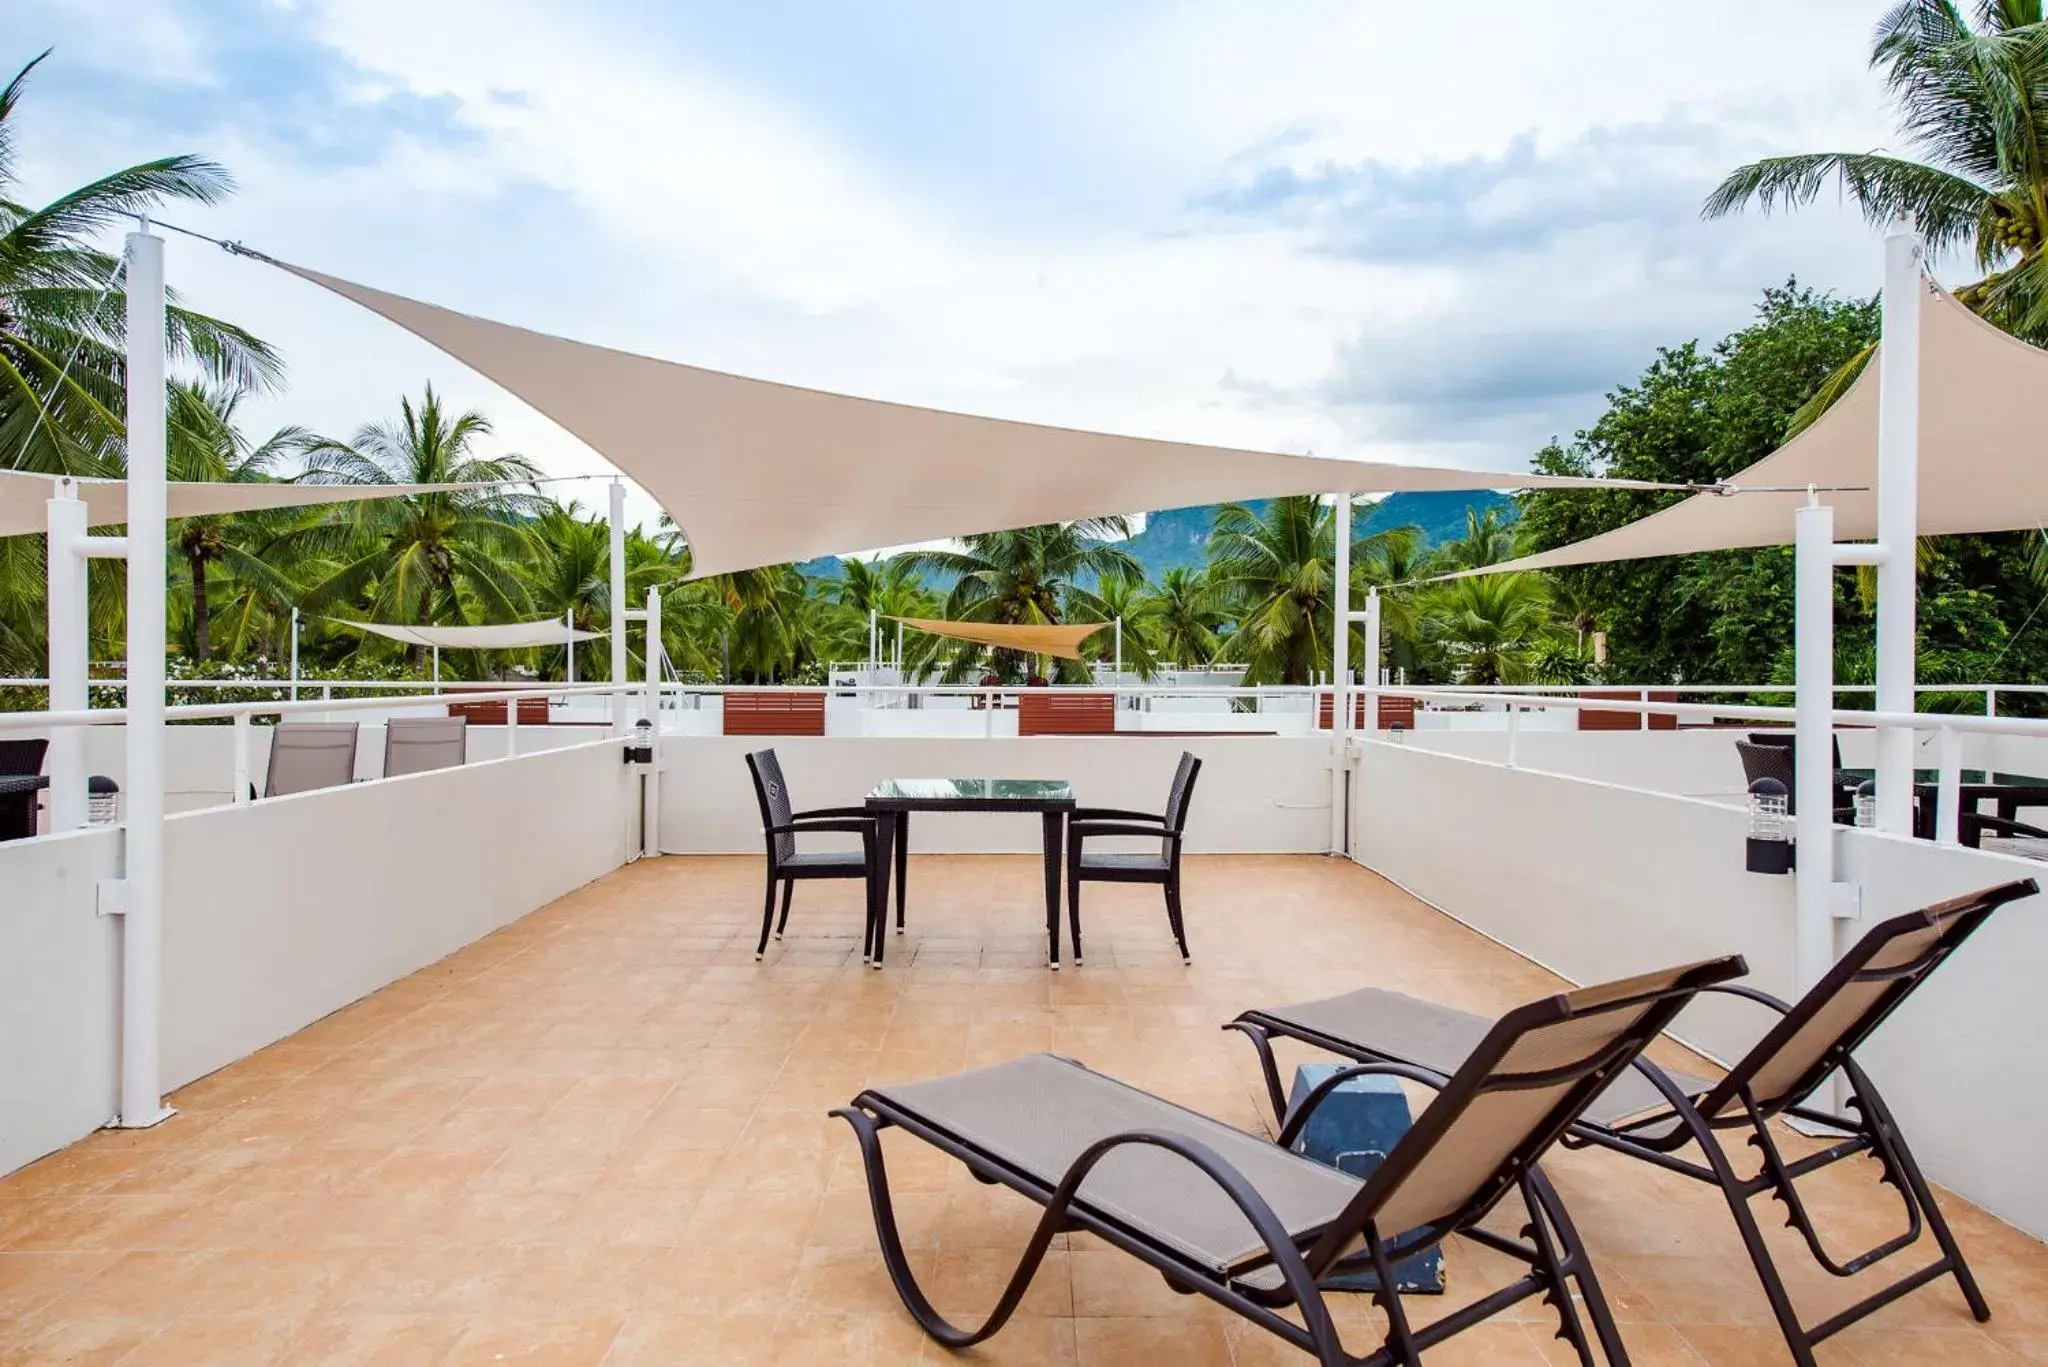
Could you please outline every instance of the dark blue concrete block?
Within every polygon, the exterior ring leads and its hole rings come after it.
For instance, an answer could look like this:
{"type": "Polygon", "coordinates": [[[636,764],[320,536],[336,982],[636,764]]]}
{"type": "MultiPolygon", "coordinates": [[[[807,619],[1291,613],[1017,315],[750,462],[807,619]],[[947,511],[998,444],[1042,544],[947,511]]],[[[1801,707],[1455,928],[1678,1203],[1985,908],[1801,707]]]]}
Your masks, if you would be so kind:
{"type": "MultiPolygon", "coordinates": [[[[1361,1178],[1370,1176],[1411,1126],[1412,1115],[1398,1079],[1386,1076],[1362,1076],[1346,1080],[1320,1102],[1294,1144],[1297,1152],[1361,1178]]],[[[1439,1249],[1434,1248],[1395,1266],[1396,1289],[1403,1293],[1441,1294],[1446,1287],[1439,1249]]],[[[1304,1064],[1295,1071],[1289,1108],[1345,1064],[1304,1064]]],[[[1370,1272],[1331,1279],[1328,1285],[1350,1290],[1376,1290],[1377,1278],[1370,1272]]]]}

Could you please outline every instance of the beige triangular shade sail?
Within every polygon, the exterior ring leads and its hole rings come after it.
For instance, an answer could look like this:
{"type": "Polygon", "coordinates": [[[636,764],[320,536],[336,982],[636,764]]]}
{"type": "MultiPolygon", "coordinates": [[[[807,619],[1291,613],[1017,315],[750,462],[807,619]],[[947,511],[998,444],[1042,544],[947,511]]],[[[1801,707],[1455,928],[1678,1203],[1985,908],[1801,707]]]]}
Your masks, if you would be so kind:
{"type": "MultiPolygon", "coordinates": [[[[171,483],[167,487],[167,512],[172,519],[455,491],[475,486],[458,484],[412,485],[328,485],[265,483],[171,483]]],[[[46,502],[52,497],[59,477],[35,472],[0,470],[0,536],[40,533],[48,528],[46,502]]],[[[127,521],[127,484],[123,480],[77,478],[76,496],[86,504],[89,526],[119,525],[127,521]]]]}
{"type": "Polygon", "coordinates": [[[1082,660],[1079,644],[1089,636],[1109,628],[1111,624],[1102,622],[1069,625],[1003,624],[896,617],[889,619],[930,634],[954,638],[992,647],[1073,660],[1082,660]]]}
{"type": "Polygon", "coordinates": [[[413,626],[369,623],[333,618],[336,624],[411,645],[457,649],[499,650],[557,645],[599,638],[608,634],[571,628],[563,620],[553,619],[519,623],[454,626],[413,626]]]}
{"type": "Polygon", "coordinates": [[[1290,494],[1536,487],[1601,487],[1601,481],[1490,471],[1332,460],[1162,441],[995,419],[859,398],[754,379],[579,343],[452,311],[299,267],[276,264],[380,314],[496,382],[572,433],[645,488],[685,531],[697,576],[1048,522],[1290,494]]]}
{"type": "MultiPolygon", "coordinates": [[[[2048,422],[2043,419],[2043,396],[2048,396],[2048,354],[1984,323],[1939,286],[1928,281],[1922,312],[1917,525],[1923,536],[2025,530],[2048,526],[2048,422]]],[[[1874,358],[1848,392],[1817,422],[1775,452],[1731,478],[1730,485],[1769,489],[1735,495],[1700,494],[1633,523],[1571,545],[1477,571],[1494,573],[1790,543],[1807,485],[1827,490],[1819,498],[1835,509],[1836,536],[1843,541],[1875,538],[1879,367],[1874,358]]]]}

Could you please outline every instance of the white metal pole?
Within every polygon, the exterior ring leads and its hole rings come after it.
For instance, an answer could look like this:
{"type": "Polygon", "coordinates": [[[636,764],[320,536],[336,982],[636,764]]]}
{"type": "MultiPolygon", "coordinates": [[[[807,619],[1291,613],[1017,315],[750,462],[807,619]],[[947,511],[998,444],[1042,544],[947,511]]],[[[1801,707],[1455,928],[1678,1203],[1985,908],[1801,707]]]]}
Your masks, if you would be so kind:
{"type": "MultiPolygon", "coordinates": [[[[49,689],[47,707],[50,712],[81,711],[88,707],[89,618],[87,592],[88,561],[82,544],[88,533],[86,506],[76,495],[76,481],[67,477],[55,482],[55,496],[47,502],[46,592],[49,689]]],[[[65,831],[85,826],[89,819],[84,727],[58,727],[51,730],[48,749],[52,831],[65,831]]]]}
{"type": "Polygon", "coordinates": [[[435,692],[439,694],[441,682],[441,654],[439,646],[435,644],[432,648],[432,669],[435,692]]]}
{"type": "Polygon", "coordinates": [[[1113,678],[1119,681],[1123,670],[1123,623],[1120,616],[1114,621],[1114,649],[1113,678]]]}
{"type": "Polygon", "coordinates": [[[1810,494],[1808,504],[1797,511],[1795,539],[1795,758],[1794,791],[1798,830],[1794,962],[1796,991],[1805,992],[1833,966],[1832,886],[1834,878],[1833,790],[1833,635],[1834,511],[1810,494]]]}
{"type": "Polygon", "coordinates": [[[879,642],[880,638],[879,617],[878,611],[871,608],[869,626],[867,661],[866,668],[871,671],[878,667],[880,651],[879,642]]]}
{"type": "Polygon", "coordinates": [[[297,701],[299,693],[298,687],[300,675],[299,650],[300,624],[300,609],[294,605],[291,610],[291,630],[289,676],[290,681],[289,694],[290,701],[297,701]]]}
{"type": "MultiPolygon", "coordinates": [[[[629,682],[628,658],[625,546],[625,491],[622,482],[615,480],[609,488],[609,594],[611,606],[610,639],[610,678],[615,687],[623,688],[629,682]]],[[[620,703],[622,695],[614,692],[613,727],[615,732],[622,732],[626,725],[625,709],[620,703]]]]}
{"type": "MultiPolygon", "coordinates": [[[[1876,644],[1876,709],[1909,714],[1916,710],[1917,478],[1920,397],[1921,241],[1908,222],[1901,221],[1887,234],[1880,370],[1878,451],[1877,538],[1887,555],[1877,569],[1876,644]]],[[[1877,828],[1899,835],[1911,835],[1915,734],[1908,728],[1883,728],[1877,733],[1877,828]]]]}
{"type": "Polygon", "coordinates": [[[661,740],[660,695],[664,651],[662,634],[661,601],[657,590],[650,588],[647,595],[645,619],[646,623],[645,665],[646,673],[645,714],[650,724],[649,743],[653,749],[654,763],[649,767],[643,787],[643,857],[656,857],[661,854],[659,830],[660,826],[661,740]]]}
{"type": "Polygon", "coordinates": [[[1942,727],[1938,734],[1938,769],[1936,839],[1940,844],[1954,845],[1960,843],[1960,792],[1962,761],[1962,736],[1954,727],[1942,727]]]}
{"type": "Polygon", "coordinates": [[[144,224],[126,239],[127,457],[128,519],[126,706],[127,813],[125,843],[126,914],[123,928],[120,1123],[123,1127],[150,1127],[166,1117],[160,1082],[160,1003],[164,817],[166,538],[166,364],[164,244],[144,224]]]}
{"type": "Polygon", "coordinates": [[[251,713],[237,712],[233,719],[233,788],[232,803],[245,806],[250,800],[252,764],[252,738],[251,713]]]}
{"type": "Polygon", "coordinates": [[[1346,749],[1349,720],[1349,702],[1345,687],[1349,675],[1348,648],[1350,618],[1349,591],[1351,552],[1352,495],[1346,490],[1333,495],[1334,549],[1334,569],[1331,593],[1333,612],[1331,687],[1332,703],[1329,848],[1331,854],[1343,854],[1347,844],[1345,826],[1346,749]]]}
{"type": "Polygon", "coordinates": [[[517,757],[519,753],[519,725],[518,710],[521,699],[510,698],[505,701],[506,712],[505,727],[506,753],[507,757],[517,757]]]}
{"type": "Polygon", "coordinates": [[[1379,690],[1383,669],[1383,653],[1381,619],[1381,602],[1377,585],[1369,589],[1366,609],[1363,650],[1365,729],[1369,737],[1379,731],[1379,690]]]}
{"type": "Polygon", "coordinates": [[[571,685],[575,685],[575,659],[574,654],[576,643],[574,636],[574,618],[573,609],[564,612],[566,663],[566,682],[571,685]]]}

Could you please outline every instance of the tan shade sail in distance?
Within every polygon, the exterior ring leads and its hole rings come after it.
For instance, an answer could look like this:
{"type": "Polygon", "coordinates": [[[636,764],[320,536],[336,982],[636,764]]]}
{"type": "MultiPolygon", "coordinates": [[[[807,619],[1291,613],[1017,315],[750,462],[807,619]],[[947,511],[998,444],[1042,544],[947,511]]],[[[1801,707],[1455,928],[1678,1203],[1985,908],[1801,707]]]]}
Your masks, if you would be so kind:
{"type": "MultiPolygon", "coordinates": [[[[1930,280],[1922,306],[1917,528],[1922,536],[2029,530],[2048,526],[2048,422],[2043,422],[2043,396],[2048,396],[2048,353],[1988,325],[1930,280]]],[[[1872,540],[1876,534],[1876,507],[1879,365],[1874,357],[1848,392],[1813,425],[1727,482],[1782,492],[1702,493],[1625,526],[1565,547],[1465,573],[1496,573],[1785,544],[1794,541],[1795,510],[1805,502],[1807,485],[1820,487],[1819,500],[1833,507],[1838,540],[1872,540]]]]}
{"type": "Polygon", "coordinates": [[[1036,524],[1283,495],[1531,487],[1615,487],[1608,481],[1443,467],[1347,461],[1223,448],[1038,425],[847,396],[684,365],[568,340],[452,311],[286,263],[274,263],[385,317],[489,378],[570,432],[642,486],[684,530],[697,577],[1036,524]]]}
{"type": "Polygon", "coordinates": [[[1113,625],[1103,622],[1066,625],[1007,624],[901,617],[888,618],[925,633],[958,639],[997,648],[1078,661],[1083,659],[1078,646],[1088,637],[1113,625]]]}
{"type": "MultiPolygon", "coordinates": [[[[167,487],[167,515],[173,519],[456,491],[477,487],[464,484],[389,485],[171,482],[167,487]]],[[[0,536],[43,533],[48,527],[47,502],[54,496],[60,477],[37,472],[0,470],[0,536]]],[[[86,504],[88,525],[97,527],[125,524],[127,515],[127,484],[121,480],[76,478],[76,496],[86,504]]]]}
{"type": "Polygon", "coordinates": [[[456,649],[500,650],[549,646],[595,639],[609,634],[572,628],[559,618],[519,623],[447,626],[378,624],[332,618],[336,624],[410,645],[456,649]]]}

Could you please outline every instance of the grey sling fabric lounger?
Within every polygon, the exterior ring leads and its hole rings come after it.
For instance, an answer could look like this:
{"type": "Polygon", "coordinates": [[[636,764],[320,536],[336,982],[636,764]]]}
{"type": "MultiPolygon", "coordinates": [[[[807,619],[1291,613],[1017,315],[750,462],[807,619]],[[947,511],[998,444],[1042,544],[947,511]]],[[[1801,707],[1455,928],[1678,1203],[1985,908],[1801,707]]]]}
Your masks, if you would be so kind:
{"type": "Polygon", "coordinates": [[[272,731],[264,797],[276,797],[344,785],[353,782],[359,728],[357,723],[320,723],[280,722],[272,731]]]}
{"type": "MultiPolygon", "coordinates": [[[[1796,1364],[1813,1367],[1816,1344],[1922,1285],[1952,1274],[1976,1319],[1987,1321],[1991,1313],[1890,1111],[1852,1056],[1855,1049],[2000,905],[2038,892],[2035,881],[2024,878],[1883,921],[1872,929],[1795,1005],[1735,983],[1701,989],[1738,996],[1777,1012],[1777,1021],[1723,1079],[1700,1078],[1639,1058],[1582,1112],[1565,1143],[1601,1145],[1721,1188],[1796,1364]],[[1800,1318],[1763,1239],[1750,1203],[1760,1195],[1778,1198],[1818,1264],[1837,1277],[1851,1277],[1917,1242],[1923,1226],[1932,1233],[1942,1256],[1827,1319],[1808,1327],[1800,1318]],[[1795,1185],[1797,1178],[1865,1152],[1875,1157],[1903,1203],[1904,1232],[1855,1256],[1839,1259],[1829,1252],[1795,1185]],[[1804,1158],[1788,1159],[1779,1150],[1767,1122],[1782,1114],[1848,1130],[1850,1137],[1804,1158]],[[1764,1160],[1756,1176],[1738,1176],[1713,1133],[1741,1129],[1764,1160]],[[1850,1084],[1849,1116],[1828,1115],[1802,1104],[1838,1069],[1850,1084]],[[1696,1142],[1703,1156],[1696,1161],[1678,1152],[1696,1142]]],[[[1478,1017],[1392,992],[1368,990],[1300,1005],[1245,1013],[1224,1027],[1246,1033],[1258,1050],[1276,1115],[1287,1106],[1270,1040],[1290,1038],[1351,1059],[1400,1062],[1444,1074],[1490,1026],[1478,1017]]]]}
{"type": "Polygon", "coordinates": [[[1450,1076],[1393,1062],[1369,1062],[1337,1070],[1283,1120],[1277,1143],[1242,1132],[1063,1059],[1043,1054],[920,1083],[871,1089],[834,1113],[852,1125],[862,1150],[883,1258],[901,1298],[927,1335],[950,1348],[965,1348],[993,1336],[1015,1311],[1055,1233],[1084,1229],[1155,1268],[1175,1290],[1211,1298],[1332,1367],[1387,1367],[1418,1362],[1421,1351],[1534,1296],[1546,1298],[1581,1363],[1593,1367],[1595,1341],[1609,1364],[1629,1361],[1583,1246],[1536,1162],[1591,1099],[1640,1052],[1701,987],[1741,975],[1744,963],[1731,957],[1531,1002],[1495,1023],[1450,1076]],[[999,1302],[977,1329],[960,1329],[938,1314],[915,1279],[896,1231],[880,1137],[893,1126],[962,1161],[981,1181],[1002,1184],[1045,1209],[999,1302]],[[1512,1257],[1528,1268],[1523,1277],[1430,1324],[1410,1327],[1397,1293],[1374,1292],[1389,1316],[1386,1342],[1362,1359],[1344,1351],[1324,1299],[1324,1279],[1370,1269],[1392,1288],[1392,1265],[1456,1233],[1512,1257]],[[1372,1177],[1361,1180],[1297,1155],[1288,1147],[1317,1106],[1345,1079],[1366,1074],[1394,1075],[1437,1089],[1437,1095],[1372,1177]],[[1530,1213],[1520,1239],[1478,1224],[1512,1189],[1520,1192],[1530,1213]]]}
{"type": "Polygon", "coordinates": [[[466,717],[439,717],[390,718],[386,724],[383,776],[388,778],[463,766],[466,762],[466,717]]]}

